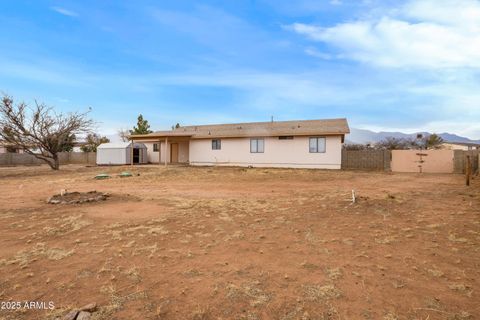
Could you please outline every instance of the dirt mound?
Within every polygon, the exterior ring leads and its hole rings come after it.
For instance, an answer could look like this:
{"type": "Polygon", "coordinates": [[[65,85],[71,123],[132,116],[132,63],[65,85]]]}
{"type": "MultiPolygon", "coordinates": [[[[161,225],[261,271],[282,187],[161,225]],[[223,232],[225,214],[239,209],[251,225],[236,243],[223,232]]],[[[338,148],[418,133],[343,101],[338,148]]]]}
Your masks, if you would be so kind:
{"type": "Polygon", "coordinates": [[[106,200],[109,196],[109,194],[99,192],[95,191],[88,192],[66,192],[59,194],[57,194],[47,199],[47,203],[54,204],[75,204],[89,202],[93,202],[102,201],[106,200]]]}

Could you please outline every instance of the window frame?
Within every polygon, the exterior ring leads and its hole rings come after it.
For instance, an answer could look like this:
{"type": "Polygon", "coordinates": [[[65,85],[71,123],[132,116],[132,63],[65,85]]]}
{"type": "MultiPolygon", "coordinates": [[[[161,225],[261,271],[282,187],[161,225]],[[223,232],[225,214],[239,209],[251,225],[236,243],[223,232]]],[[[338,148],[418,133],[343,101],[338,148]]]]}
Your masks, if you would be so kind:
{"type": "Polygon", "coordinates": [[[153,152],[159,152],[160,150],[159,145],[161,144],[159,143],[153,143],[153,152]]]}
{"type": "Polygon", "coordinates": [[[211,142],[211,146],[212,150],[221,150],[221,139],[212,139],[211,142]]]}
{"type": "Polygon", "coordinates": [[[309,143],[308,145],[309,153],[326,153],[326,137],[322,136],[316,136],[312,137],[309,137],[309,143]],[[322,139],[323,139],[324,142],[322,151],[319,151],[319,140],[322,139]],[[312,151],[312,140],[315,139],[315,151],[312,151]]]}
{"type": "Polygon", "coordinates": [[[263,138],[250,138],[250,153],[264,153],[265,151],[265,139],[263,138]],[[262,141],[262,149],[260,152],[259,149],[259,141],[262,141]],[[252,142],[255,141],[256,141],[255,148],[252,148],[252,142]]]}

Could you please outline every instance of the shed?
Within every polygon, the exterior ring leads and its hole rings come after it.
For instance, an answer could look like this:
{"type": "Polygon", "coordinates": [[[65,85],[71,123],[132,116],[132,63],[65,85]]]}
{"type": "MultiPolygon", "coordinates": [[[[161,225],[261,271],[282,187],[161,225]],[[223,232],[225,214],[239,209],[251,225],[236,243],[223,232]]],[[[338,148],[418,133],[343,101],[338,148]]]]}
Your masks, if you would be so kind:
{"type": "Polygon", "coordinates": [[[123,165],[131,163],[131,156],[133,153],[133,164],[143,164],[148,162],[147,153],[147,147],[143,143],[121,142],[116,142],[114,143],[106,143],[102,144],[97,147],[96,161],[97,165],[123,165]]]}

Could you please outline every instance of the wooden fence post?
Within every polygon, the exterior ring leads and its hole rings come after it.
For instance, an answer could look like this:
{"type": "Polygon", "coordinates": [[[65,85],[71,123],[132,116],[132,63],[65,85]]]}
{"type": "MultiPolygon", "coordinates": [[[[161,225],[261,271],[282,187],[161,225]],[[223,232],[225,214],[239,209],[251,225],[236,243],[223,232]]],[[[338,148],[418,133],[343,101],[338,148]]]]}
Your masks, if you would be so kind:
{"type": "Polygon", "coordinates": [[[466,165],[465,169],[466,173],[466,185],[469,186],[470,184],[471,168],[470,155],[466,155],[466,165]]]}

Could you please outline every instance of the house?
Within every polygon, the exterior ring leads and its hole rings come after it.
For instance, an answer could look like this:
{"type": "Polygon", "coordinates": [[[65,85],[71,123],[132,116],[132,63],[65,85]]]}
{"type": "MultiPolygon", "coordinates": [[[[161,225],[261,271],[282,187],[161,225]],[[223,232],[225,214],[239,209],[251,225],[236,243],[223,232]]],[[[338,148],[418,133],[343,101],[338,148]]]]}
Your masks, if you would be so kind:
{"type": "Polygon", "coordinates": [[[341,153],[345,135],[349,133],[349,127],[346,119],[327,119],[325,120],[279,121],[212,125],[182,126],[170,131],[160,131],[143,135],[133,135],[129,137],[131,141],[144,143],[147,147],[148,153],[148,162],[166,165],[170,163],[182,163],[200,166],[220,165],[225,166],[279,167],[304,168],[341,169],[341,153]]]}
{"type": "Polygon", "coordinates": [[[441,149],[456,150],[462,150],[466,151],[473,150],[480,150],[480,143],[475,143],[455,142],[443,142],[441,146],[443,148],[441,149]]]}
{"type": "Polygon", "coordinates": [[[24,153],[24,152],[23,148],[16,146],[5,142],[0,141],[0,154],[7,153],[24,153]]]}
{"type": "MultiPolygon", "coordinates": [[[[21,153],[19,154],[25,153],[25,151],[22,147],[16,146],[15,145],[0,141],[0,154],[5,153],[21,153]]],[[[80,141],[76,141],[73,143],[73,147],[72,152],[82,152],[81,147],[87,143],[85,142],[80,141]]],[[[36,153],[40,153],[40,149],[38,148],[31,148],[32,152],[36,153]]]]}

